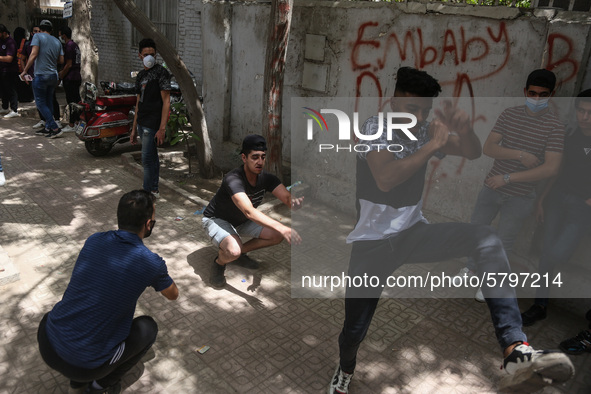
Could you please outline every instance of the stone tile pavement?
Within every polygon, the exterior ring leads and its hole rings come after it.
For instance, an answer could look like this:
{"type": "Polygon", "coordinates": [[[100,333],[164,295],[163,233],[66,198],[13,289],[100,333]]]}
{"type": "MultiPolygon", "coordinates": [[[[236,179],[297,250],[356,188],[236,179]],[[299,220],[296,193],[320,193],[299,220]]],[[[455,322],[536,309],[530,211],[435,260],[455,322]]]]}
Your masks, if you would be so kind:
{"type": "MultiPolygon", "coordinates": [[[[263,263],[261,269],[253,272],[233,265],[227,270],[228,284],[223,290],[216,290],[207,285],[209,266],[215,255],[200,225],[201,216],[193,213],[202,206],[169,189],[164,189],[157,205],[157,227],[145,244],[165,259],[181,293],[180,299],[172,303],[149,289],[139,299],[137,314],[151,314],[159,324],[159,337],[153,349],[124,380],[125,393],[280,393],[324,393],[337,361],[337,338],[343,319],[342,299],[292,299],[290,293],[290,249],[285,243],[252,254],[263,263]],[[202,355],[195,350],[206,344],[211,349],[202,355]]],[[[63,294],[78,253],[86,238],[93,233],[116,228],[116,205],[122,193],[141,186],[141,180],[120,158],[124,154],[138,149],[129,145],[118,146],[108,157],[94,159],[72,133],[54,141],[35,136],[30,129],[37,119],[23,117],[0,121],[0,152],[8,183],[0,191],[0,261],[19,273],[18,281],[7,284],[0,282],[0,393],[67,393],[67,380],[47,367],[40,358],[36,346],[36,328],[41,318],[63,294]]],[[[356,374],[351,387],[351,393],[467,393],[494,392],[502,372],[499,368],[501,359],[486,306],[469,299],[384,299],[380,303],[367,339],[361,347],[356,374]]],[[[582,315],[573,311],[566,302],[555,302],[551,316],[543,323],[525,330],[536,347],[556,347],[559,341],[576,333],[587,324],[582,315]]],[[[591,392],[591,355],[572,357],[578,372],[574,379],[562,387],[547,389],[543,392],[582,393],[591,392]]],[[[311,221],[318,212],[336,217],[303,238],[304,242],[330,231],[345,234],[351,226],[328,208],[307,199],[305,210],[311,221]]],[[[290,222],[284,209],[274,209],[269,213],[285,222],[290,222]]],[[[345,245],[333,254],[347,256],[345,245]]],[[[522,308],[531,302],[525,299],[522,308]]]]}

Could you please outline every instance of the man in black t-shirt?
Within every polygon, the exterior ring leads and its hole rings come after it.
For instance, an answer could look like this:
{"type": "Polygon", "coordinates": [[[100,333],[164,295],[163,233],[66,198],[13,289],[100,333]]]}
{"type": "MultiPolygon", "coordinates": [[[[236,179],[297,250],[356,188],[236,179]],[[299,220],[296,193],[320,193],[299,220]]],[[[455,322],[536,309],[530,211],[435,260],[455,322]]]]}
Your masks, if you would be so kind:
{"type": "Polygon", "coordinates": [[[166,128],[170,107],[171,74],[161,65],[156,63],[156,45],[153,39],[145,38],[139,42],[139,58],[143,61],[144,69],[137,74],[136,82],[137,100],[134,119],[130,139],[132,144],[136,144],[138,133],[142,143],[142,162],[144,169],[143,189],[159,198],[159,190],[158,186],[160,162],[158,156],[157,145],[161,145],[164,141],[166,128]]]}
{"type": "Polygon", "coordinates": [[[303,198],[292,199],[290,193],[276,176],[263,170],[267,149],[265,139],[259,135],[247,135],[243,141],[241,153],[241,157],[244,164],[226,174],[219,189],[204,211],[203,225],[215,245],[219,247],[219,251],[213,263],[211,277],[211,285],[221,288],[226,282],[224,274],[226,264],[236,260],[248,268],[258,268],[258,263],[247,256],[247,252],[280,243],[284,239],[291,244],[299,244],[301,239],[297,232],[255,209],[261,204],[266,191],[270,192],[287,206],[297,210],[301,205],[303,198]],[[245,236],[253,238],[244,244],[239,236],[245,236]]]}

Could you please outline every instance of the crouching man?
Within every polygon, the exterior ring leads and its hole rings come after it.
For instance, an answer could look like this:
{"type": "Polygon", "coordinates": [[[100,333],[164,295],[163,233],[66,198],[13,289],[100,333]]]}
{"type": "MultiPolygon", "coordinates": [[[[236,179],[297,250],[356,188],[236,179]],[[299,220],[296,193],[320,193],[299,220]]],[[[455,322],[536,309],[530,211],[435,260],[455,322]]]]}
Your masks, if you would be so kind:
{"type": "Polygon", "coordinates": [[[287,206],[297,210],[301,205],[304,197],[292,199],[290,193],[276,176],[263,170],[266,158],[266,140],[262,136],[253,134],[244,137],[241,153],[243,165],[226,174],[218,191],[204,211],[203,225],[213,242],[219,249],[218,256],[213,260],[210,282],[215,287],[222,287],[227,283],[224,275],[226,264],[236,260],[244,266],[253,269],[258,268],[258,262],[248,257],[246,252],[278,244],[284,239],[291,244],[299,244],[302,240],[297,232],[255,209],[261,204],[266,191],[270,192],[287,206]],[[252,237],[248,242],[243,243],[240,236],[252,237]]]}
{"type": "Polygon", "coordinates": [[[120,199],[117,212],[119,230],[97,233],[88,238],[77,259],[70,282],[61,301],[56,304],[52,310],[43,317],[38,330],[38,339],[41,356],[48,365],[70,379],[71,391],[93,393],[119,393],[121,389],[120,381],[123,375],[139,362],[155,341],[159,329],[151,316],[141,316],[133,318],[138,298],[149,285],[169,300],[177,300],[179,292],[176,285],[168,274],[165,262],[162,258],[148,249],[143,243],[143,239],[150,236],[156,222],[154,198],[148,191],[136,190],[126,194],[120,199]]]}

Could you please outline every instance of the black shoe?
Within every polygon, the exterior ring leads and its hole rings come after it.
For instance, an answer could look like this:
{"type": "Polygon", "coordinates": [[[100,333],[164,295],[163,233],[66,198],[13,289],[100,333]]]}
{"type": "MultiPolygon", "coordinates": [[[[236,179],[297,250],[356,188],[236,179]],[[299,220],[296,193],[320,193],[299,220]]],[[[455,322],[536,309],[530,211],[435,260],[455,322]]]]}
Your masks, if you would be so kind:
{"type": "Polygon", "coordinates": [[[245,253],[244,253],[234,262],[237,264],[242,267],[249,269],[258,269],[260,265],[258,261],[251,258],[245,253]]]}
{"type": "Polygon", "coordinates": [[[58,129],[58,130],[53,131],[50,137],[48,138],[52,138],[52,139],[60,137],[64,134],[63,133],[62,129],[58,129]]]}
{"type": "Polygon", "coordinates": [[[36,135],[44,136],[47,136],[52,133],[50,131],[45,129],[42,129],[35,132],[36,135]]]}
{"type": "Polygon", "coordinates": [[[44,136],[47,138],[51,138],[52,139],[60,137],[63,133],[61,129],[57,129],[57,130],[52,131],[44,136]]]}
{"type": "Polygon", "coordinates": [[[224,286],[226,284],[226,280],[224,275],[225,271],[225,265],[221,265],[217,263],[217,257],[216,257],[213,262],[211,273],[210,282],[212,286],[220,288],[224,286]]]}
{"type": "Polygon", "coordinates": [[[569,354],[576,355],[581,354],[585,352],[591,352],[591,332],[587,330],[584,330],[574,337],[568,339],[560,343],[560,349],[569,354]]]}
{"type": "Polygon", "coordinates": [[[591,309],[589,310],[588,310],[585,316],[588,321],[590,322],[589,327],[590,329],[591,327],[591,309]]]}
{"type": "Polygon", "coordinates": [[[533,304],[528,310],[521,314],[522,320],[522,324],[524,327],[531,326],[538,320],[542,320],[546,318],[546,307],[538,304],[533,304]]]}

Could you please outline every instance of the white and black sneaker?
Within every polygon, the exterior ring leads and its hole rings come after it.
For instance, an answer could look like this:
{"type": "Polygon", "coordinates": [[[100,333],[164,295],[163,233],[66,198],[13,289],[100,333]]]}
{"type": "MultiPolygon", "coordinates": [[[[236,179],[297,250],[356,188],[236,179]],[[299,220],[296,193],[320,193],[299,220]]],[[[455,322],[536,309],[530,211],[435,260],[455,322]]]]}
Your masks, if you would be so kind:
{"type": "Polygon", "coordinates": [[[347,373],[341,370],[340,365],[336,367],[335,372],[331,381],[328,392],[330,394],[347,394],[349,390],[349,385],[353,376],[353,373],[347,373]]]}
{"type": "Polygon", "coordinates": [[[43,128],[43,129],[36,131],[35,134],[41,136],[49,136],[51,133],[51,131],[43,128]]]}
{"type": "Polygon", "coordinates": [[[34,130],[43,129],[45,128],[45,121],[41,120],[39,122],[32,126],[33,131],[34,130]]]}
{"type": "Polygon", "coordinates": [[[512,352],[503,360],[503,368],[509,375],[503,378],[499,384],[499,391],[503,392],[522,393],[528,393],[537,391],[548,385],[564,383],[574,376],[574,366],[566,354],[557,350],[535,350],[527,343],[522,343],[514,348],[512,352]]]}

